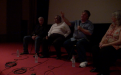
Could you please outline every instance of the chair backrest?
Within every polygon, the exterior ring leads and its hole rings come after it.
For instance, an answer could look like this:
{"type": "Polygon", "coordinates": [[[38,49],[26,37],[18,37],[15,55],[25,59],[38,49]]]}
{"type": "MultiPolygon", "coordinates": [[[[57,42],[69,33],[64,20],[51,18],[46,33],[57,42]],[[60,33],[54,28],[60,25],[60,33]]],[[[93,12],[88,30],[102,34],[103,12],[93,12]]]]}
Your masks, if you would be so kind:
{"type": "Polygon", "coordinates": [[[92,45],[96,45],[99,44],[102,38],[105,34],[109,27],[111,23],[102,23],[98,24],[94,24],[94,28],[93,33],[91,37],[91,40],[90,41],[92,45]]]}

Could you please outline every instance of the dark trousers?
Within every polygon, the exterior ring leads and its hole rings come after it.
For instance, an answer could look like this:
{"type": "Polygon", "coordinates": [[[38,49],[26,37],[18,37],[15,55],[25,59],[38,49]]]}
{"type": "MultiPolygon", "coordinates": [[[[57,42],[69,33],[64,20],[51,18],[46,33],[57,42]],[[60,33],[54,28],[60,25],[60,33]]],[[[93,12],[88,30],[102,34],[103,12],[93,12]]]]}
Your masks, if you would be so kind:
{"type": "MultiPolygon", "coordinates": [[[[24,36],[23,41],[23,48],[25,49],[23,49],[25,53],[28,53],[28,43],[33,40],[32,37],[33,36],[24,36]]],[[[40,47],[41,42],[43,38],[39,36],[35,38],[35,52],[38,53],[39,53],[40,47]]]]}
{"type": "Polygon", "coordinates": [[[57,57],[60,57],[61,55],[61,47],[65,39],[65,37],[64,36],[60,34],[54,34],[56,33],[52,34],[47,38],[49,39],[44,38],[43,42],[42,49],[43,56],[48,56],[49,55],[48,51],[49,52],[48,46],[52,44],[54,47],[56,51],[57,57]]]}
{"type": "Polygon", "coordinates": [[[66,50],[69,56],[70,59],[70,56],[78,54],[80,62],[87,61],[86,56],[86,52],[87,48],[89,45],[89,41],[85,40],[87,39],[82,39],[78,41],[71,41],[71,39],[68,39],[68,40],[64,42],[64,47],[66,50]],[[75,48],[74,45],[76,45],[76,48],[77,52],[75,52],[75,48]]]}
{"type": "Polygon", "coordinates": [[[117,50],[112,46],[108,46],[101,49],[100,50],[99,46],[94,46],[93,49],[93,54],[92,52],[93,58],[93,66],[97,68],[98,70],[99,68],[99,71],[103,73],[107,73],[108,72],[109,74],[109,69],[112,64],[116,61],[117,57],[117,50]]]}

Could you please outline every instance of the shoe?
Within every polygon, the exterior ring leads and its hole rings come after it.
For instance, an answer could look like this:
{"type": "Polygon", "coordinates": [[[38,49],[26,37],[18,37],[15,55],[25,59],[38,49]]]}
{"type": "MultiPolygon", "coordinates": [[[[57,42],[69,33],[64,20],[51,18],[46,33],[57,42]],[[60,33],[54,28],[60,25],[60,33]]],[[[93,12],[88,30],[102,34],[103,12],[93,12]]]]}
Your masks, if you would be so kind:
{"type": "Polygon", "coordinates": [[[88,62],[86,61],[80,63],[79,67],[82,67],[83,68],[84,66],[85,68],[88,62]]]}
{"type": "Polygon", "coordinates": [[[99,73],[96,75],[110,75],[110,73],[99,73]]]}
{"type": "Polygon", "coordinates": [[[29,54],[28,52],[22,52],[24,53],[20,53],[20,55],[29,54]]]}
{"type": "Polygon", "coordinates": [[[96,68],[95,68],[91,70],[89,71],[91,72],[98,72],[100,71],[96,68]]]}

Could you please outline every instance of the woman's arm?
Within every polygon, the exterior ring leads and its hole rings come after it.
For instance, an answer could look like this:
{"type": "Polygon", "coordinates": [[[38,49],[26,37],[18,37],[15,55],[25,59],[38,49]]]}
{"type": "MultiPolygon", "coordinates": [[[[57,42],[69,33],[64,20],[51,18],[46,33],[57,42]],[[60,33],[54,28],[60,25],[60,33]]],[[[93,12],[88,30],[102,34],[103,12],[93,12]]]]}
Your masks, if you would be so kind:
{"type": "Polygon", "coordinates": [[[107,44],[103,44],[102,47],[114,45],[121,45],[121,33],[120,31],[119,38],[118,40],[107,44]]]}
{"type": "Polygon", "coordinates": [[[99,44],[100,49],[102,46],[106,41],[106,37],[107,33],[111,26],[111,24],[108,29],[102,39],[100,43],[99,44]]]}

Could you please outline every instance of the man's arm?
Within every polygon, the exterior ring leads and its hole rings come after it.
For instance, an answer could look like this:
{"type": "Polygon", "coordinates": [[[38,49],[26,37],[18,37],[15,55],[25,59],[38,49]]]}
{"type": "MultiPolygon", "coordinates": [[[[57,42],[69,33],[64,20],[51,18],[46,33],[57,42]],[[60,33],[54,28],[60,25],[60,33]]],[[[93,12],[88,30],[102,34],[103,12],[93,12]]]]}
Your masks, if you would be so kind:
{"type": "Polygon", "coordinates": [[[87,35],[91,35],[92,34],[88,31],[90,30],[87,30],[79,26],[78,25],[78,30],[80,30],[82,32],[87,35]]]}
{"type": "Polygon", "coordinates": [[[66,19],[63,12],[61,10],[61,15],[63,20],[67,25],[71,26],[71,23],[67,20],[69,19],[66,19]]]}

